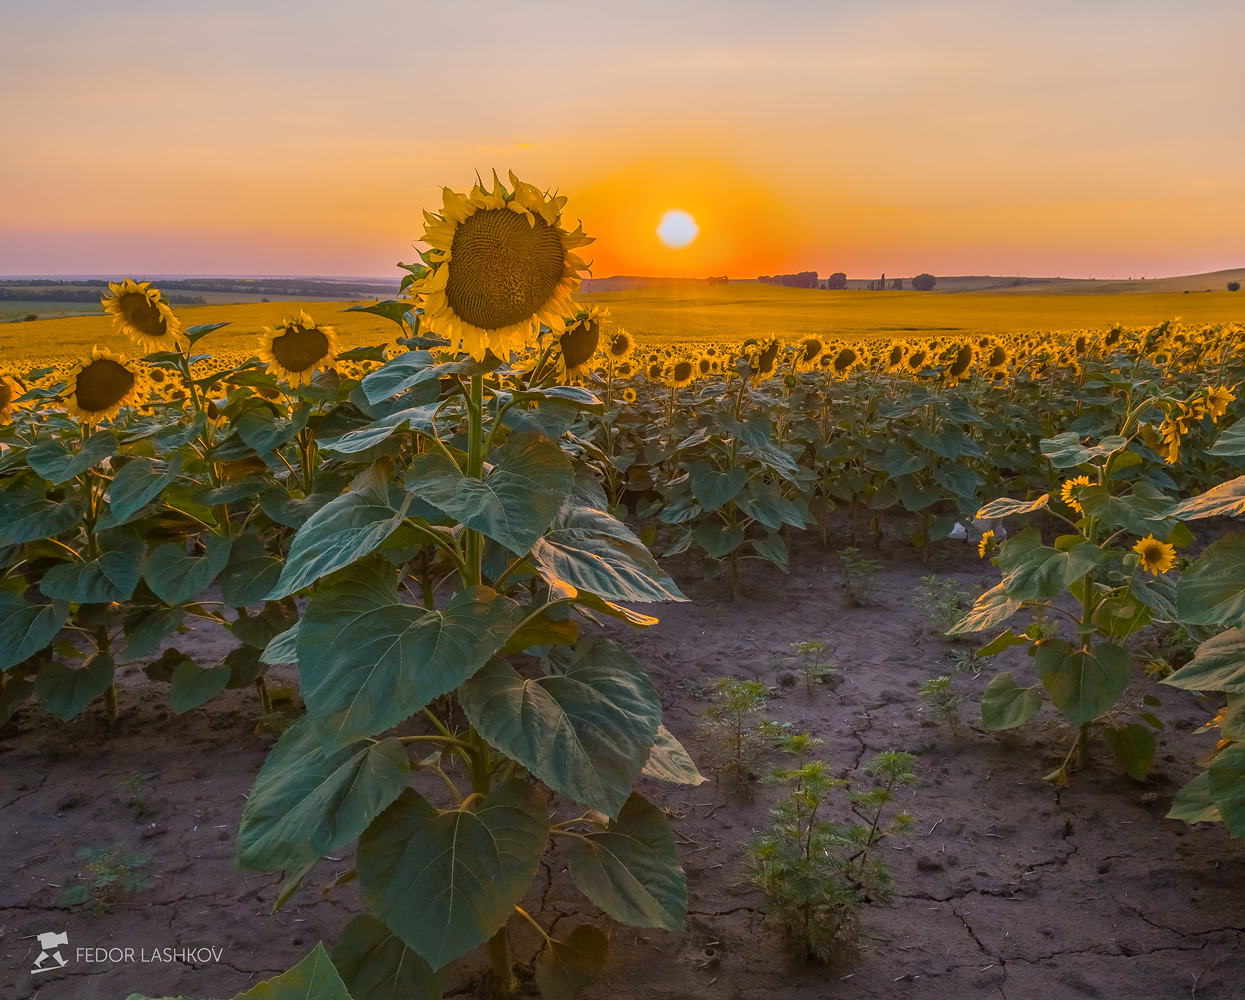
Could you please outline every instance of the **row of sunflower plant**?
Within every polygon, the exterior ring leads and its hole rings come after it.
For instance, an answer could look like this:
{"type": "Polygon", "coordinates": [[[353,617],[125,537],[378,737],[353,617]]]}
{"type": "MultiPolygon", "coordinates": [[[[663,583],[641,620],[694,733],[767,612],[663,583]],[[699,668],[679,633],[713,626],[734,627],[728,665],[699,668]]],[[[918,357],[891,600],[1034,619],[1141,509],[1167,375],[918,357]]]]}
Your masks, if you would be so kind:
{"type": "Polygon", "coordinates": [[[575,345],[599,339],[598,317],[571,300],[585,265],[574,253],[588,238],[562,225],[564,200],[511,178],[511,185],[446,194],[440,214],[428,214],[422,263],[407,266],[407,299],[364,307],[401,324],[400,351],[338,351],[333,330],[303,314],[265,331],[256,356],[225,366],[198,349],[215,326],[183,329],[155,287],[128,279],[112,286],[104,305],[146,353],[139,362],[99,349],[70,371],[12,373],[0,473],[0,555],[6,573],[0,599],[0,657],[4,718],[32,695],[47,712],[69,720],[101,696],[114,716],[118,710],[117,667],[129,663],[168,683],[174,712],[187,711],[227,687],[264,686],[270,664],[295,664],[307,713],[284,729],[255,782],[237,835],[240,868],[288,873],[281,906],[320,860],[357,841],[355,877],[369,908],[346,927],[325,973],[320,950],[307,961],[361,1000],[387,983],[392,995],[439,998],[457,959],[486,944],[495,988],[505,994],[519,987],[506,926],[516,919],[536,928],[543,944],[530,969],[543,995],[562,998],[604,969],[609,935],[592,921],[553,936],[520,904],[548,851],[604,915],[632,926],[682,930],[688,905],[685,880],[669,821],[635,787],[642,777],[691,786],[703,781],[685,750],[663,725],[661,702],[642,665],[620,644],[590,632],[609,618],[642,628],[656,623],[631,605],[686,599],[629,528],[611,514],[600,483],[567,434],[584,415],[604,412],[599,397],[564,380],[575,345]],[[228,628],[239,644],[217,664],[160,646],[202,621],[228,628]]]}
{"type": "Polygon", "coordinates": [[[1003,577],[952,631],[959,636],[998,628],[1023,611],[1027,621],[998,635],[976,653],[983,659],[1020,644],[1035,660],[1038,684],[1022,688],[1008,671],[990,681],[981,707],[984,727],[1000,731],[1027,723],[1048,699],[1076,729],[1067,758],[1047,779],[1064,785],[1072,766],[1085,767],[1091,738],[1102,737],[1126,773],[1143,780],[1154,762],[1161,684],[1225,694],[1227,705],[1210,724],[1223,732],[1208,769],[1179,796],[1171,815],[1191,821],[1223,819],[1235,836],[1245,835],[1245,752],[1236,743],[1245,731],[1245,559],[1245,535],[1228,533],[1194,561],[1176,554],[1196,541],[1184,521],[1242,513],[1245,477],[1217,485],[1245,460],[1245,423],[1238,422],[1233,388],[1245,375],[1240,355],[1244,331],[1234,326],[1191,331],[1166,323],[1154,328],[957,340],[753,342],[731,345],[686,345],[643,353],[624,330],[604,338],[597,358],[582,367],[612,405],[576,442],[602,473],[615,513],[648,522],[641,537],[660,539],[666,556],[698,550],[706,577],[728,570],[737,593],[741,562],[759,558],[786,572],[795,530],[826,525],[826,513],[844,503],[852,514],[853,536],[866,513],[880,536],[883,511],[897,510],[911,517],[913,543],[924,552],[957,528],[975,527],[981,556],[993,558],[1003,577]],[[995,531],[1005,518],[1022,530],[999,544],[995,531]]]}

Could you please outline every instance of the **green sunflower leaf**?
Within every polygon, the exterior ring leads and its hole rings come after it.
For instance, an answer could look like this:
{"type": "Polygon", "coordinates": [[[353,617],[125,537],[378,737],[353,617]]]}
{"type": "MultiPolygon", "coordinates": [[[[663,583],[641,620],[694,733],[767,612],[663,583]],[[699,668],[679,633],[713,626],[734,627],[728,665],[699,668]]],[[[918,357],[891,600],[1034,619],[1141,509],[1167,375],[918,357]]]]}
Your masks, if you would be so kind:
{"type": "Polygon", "coordinates": [[[361,915],[351,919],[330,956],[354,1000],[441,1000],[448,983],[452,965],[434,971],[423,957],[413,951],[382,922],[368,915],[361,915]]]}

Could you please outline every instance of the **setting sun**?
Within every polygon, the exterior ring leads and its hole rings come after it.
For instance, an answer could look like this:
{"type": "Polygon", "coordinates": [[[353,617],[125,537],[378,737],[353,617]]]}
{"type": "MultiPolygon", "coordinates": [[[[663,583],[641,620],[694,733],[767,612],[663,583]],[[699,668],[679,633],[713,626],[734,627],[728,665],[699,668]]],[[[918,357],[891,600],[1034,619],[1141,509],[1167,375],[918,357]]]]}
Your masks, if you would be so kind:
{"type": "Polygon", "coordinates": [[[659,238],[664,245],[673,249],[680,249],[687,246],[695,240],[699,233],[699,227],[694,217],[689,213],[681,209],[673,209],[664,213],[656,230],[659,238]]]}

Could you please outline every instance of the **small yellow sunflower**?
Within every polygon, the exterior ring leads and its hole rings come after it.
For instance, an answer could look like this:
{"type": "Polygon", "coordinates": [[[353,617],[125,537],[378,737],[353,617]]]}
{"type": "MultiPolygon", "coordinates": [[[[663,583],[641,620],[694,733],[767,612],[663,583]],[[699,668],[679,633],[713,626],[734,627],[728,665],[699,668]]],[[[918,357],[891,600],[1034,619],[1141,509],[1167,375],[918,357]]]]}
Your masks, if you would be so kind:
{"type": "Polygon", "coordinates": [[[954,345],[944,356],[948,364],[945,376],[951,381],[957,381],[963,378],[968,372],[973,362],[974,352],[972,345],[968,344],[954,345]]]}
{"type": "Polygon", "coordinates": [[[696,374],[696,362],[690,358],[682,358],[675,361],[667,369],[664,380],[665,384],[673,388],[681,388],[690,384],[696,374]]]}
{"type": "Polygon", "coordinates": [[[987,370],[993,373],[1004,370],[1010,361],[1010,356],[1006,347],[999,343],[993,343],[983,350],[983,362],[987,370]]]}
{"type": "Polygon", "coordinates": [[[637,394],[634,388],[628,387],[622,390],[621,397],[620,397],[623,402],[629,404],[635,403],[637,398],[637,394]]]}
{"type": "Polygon", "coordinates": [[[424,311],[422,324],[431,334],[445,337],[479,361],[490,347],[499,358],[533,345],[542,323],[559,335],[564,329],[563,317],[574,312],[571,295],[579,289],[586,263],[572,251],[593,241],[578,227],[572,233],[561,225],[565,196],[549,196],[510,173],[511,190],[507,190],[494,173],[494,190],[490,193],[478,182],[467,195],[444,188],[441,214],[425,213],[424,241],[433,248],[423,257],[431,269],[409,287],[424,311]]]}
{"type": "Polygon", "coordinates": [[[282,379],[287,379],[292,387],[309,384],[316,370],[326,370],[333,365],[338,346],[333,328],[319,325],[303,310],[297,318],[285,318],[276,328],[263,327],[257,354],[260,360],[268,363],[267,370],[282,379]]]}
{"type": "Polygon", "coordinates": [[[800,370],[806,371],[814,369],[819,359],[827,348],[821,339],[810,337],[802,340],[796,346],[796,356],[795,361],[796,367],[800,370]]]}
{"type": "Polygon", "coordinates": [[[696,368],[696,374],[702,378],[710,376],[714,371],[714,359],[706,355],[702,354],[697,356],[695,360],[696,368]]]}
{"type": "Polygon", "coordinates": [[[0,425],[11,423],[14,413],[25,405],[16,402],[25,391],[15,377],[16,373],[7,368],[0,368],[0,425]]]}
{"type": "Polygon", "coordinates": [[[564,378],[573,378],[590,371],[592,358],[596,355],[601,339],[601,320],[608,315],[608,310],[595,305],[585,310],[581,310],[575,318],[565,321],[565,332],[555,335],[555,357],[559,375],[564,378]]]}
{"type": "Polygon", "coordinates": [[[120,282],[109,282],[109,294],[101,299],[101,304],[107,313],[114,317],[114,324],[147,352],[166,351],[185,351],[189,346],[189,342],[171,308],[164,302],[160,290],[151,287],[151,282],[136,282],[127,277],[120,282]]]}
{"type": "Polygon", "coordinates": [[[1208,416],[1215,424],[1226,413],[1229,405],[1236,398],[1231,388],[1220,386],[1211,389],[1200,399],[1194,402],[1195,411],[1199,417],[1208,416]]]}
{"type": "Polygon", "coordinates": [[[68,414],[80,423],[94,425],[116,416],[123,407],[141,400],[147,381],[141,369],[131,361],[128,365],[124,356],[95,346],[89,357],[81,361],[69,372],[63,396],[68,414]]]}
{"type": "Polygon", "coordinates": [[[626,379],[631,377],[635,371],[634,365],[629,361],[625,361],[615,365],[614,370],[614,377],[618,379],[626,379]]]}
{"type": "Polygon", "coordinates": [[[648,361],[645,369],[645,373],[648,380],[654,382],[659,382],[664,380],[666,365],[662,359],[658,358],[653,358],[648,361]]]}
{"type": "Polygon", "coordinates": [[[988,530],[983,533],[978,546],[979,557],[984,558],[997,548],[994,530],[988,530]]]}
{"type": "Polygon", "coordinates": [[[749,359],[752,377],[758,381],[762,381],[772,378],[776,371],[778,357],[781,346],[777,337],[771,337],[761,342],[749,359]]]}
{"type": "Polygon", "coordinates": [[[850,374],[860,363],[861,357],[858,351],[851,347],[843,347],[834,355],[830,365],[830,371],[838,377],[843,378],[850,374]]]}
{"type": "Polygon", "coordinates": [[[1173,566],[1175,562],[1175,550],[1173,545],[1156,540],[1152,534],[1138,541],[1133,547],[1133,551],[1138,554],[1142,568],[1156,576],[1168,572],[1173,566]]]}
{"type": "Polygon", "coordinates": [[[625,329],[617,328],[607,342],[605,349],[606,356],[612,361],[617,364],[625,361],[630,357],[635,346],[634,338],[625,329]]]}
{"type": "Polygon", "coordinates": [[[1063,503],[1074,509],[1079,514],[1084,514],[1083,509],[1077,498],[1076,490],[1080,487],[1086,487],[1092,485],[1089,476],[1081,475],[1065,481],[1061,489],[1061,498],[1063,503]]]}

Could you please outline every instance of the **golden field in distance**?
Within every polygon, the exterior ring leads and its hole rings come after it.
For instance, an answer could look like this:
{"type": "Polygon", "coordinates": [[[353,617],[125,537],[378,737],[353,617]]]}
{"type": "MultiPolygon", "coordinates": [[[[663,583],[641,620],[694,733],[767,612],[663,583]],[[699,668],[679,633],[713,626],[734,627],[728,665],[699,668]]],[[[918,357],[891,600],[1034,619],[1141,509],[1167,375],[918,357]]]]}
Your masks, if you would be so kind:
{"type": "MultiPolygon", "coordinates": [[[[904,291],[825,291],[746,283],[716,286],[692,283],[578,295],[579,302],[609,306],[612,319],[647,343],[660,344],[692,340],[738,342],[750,337],[776,335],[786,340],[807,336],[878,336],[972,335],[1054,330],[1100,329],[1112,326],[1142,327],[1177,318],[1186,325],[1245,322],[1245,291],[1112,295],[967,293],[945,294],[904,291]]],[[[336,328],[341,348],[393,342],[399,329],[383,317],[339,311],[355,303],[315,301],[207,305],[174,308],[185,326],[228,321],[231,325],[209,335],[197,347],[207,353],[253,352],[261,328],[304,309],[315,319],[336,328]]],[[[82,355],[98,344],[133,356],[135,346],[113,328],[110,316],[97,315],[0,324],[0,362],[55,360],[82,355]]]]}

